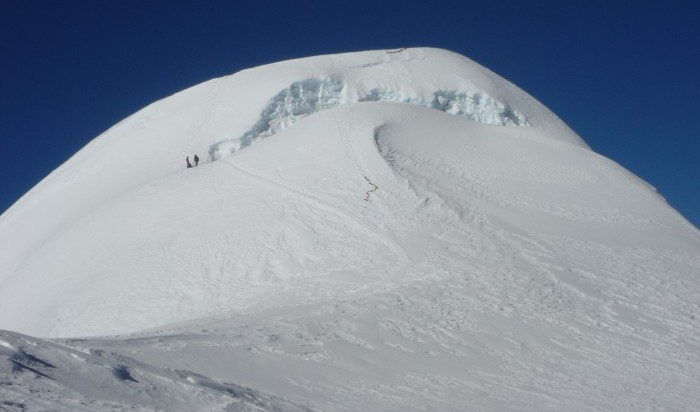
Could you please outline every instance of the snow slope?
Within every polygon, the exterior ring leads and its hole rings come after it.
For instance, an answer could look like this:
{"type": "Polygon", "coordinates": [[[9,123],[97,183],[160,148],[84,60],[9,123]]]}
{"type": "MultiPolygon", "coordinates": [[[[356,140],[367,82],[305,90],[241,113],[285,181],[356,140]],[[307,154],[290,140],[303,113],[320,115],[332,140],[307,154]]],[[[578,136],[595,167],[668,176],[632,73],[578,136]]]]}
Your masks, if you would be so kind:
{"type": "MultiPolygon", "coordinates": [[[[107,131],[57,170],[0,217],[0,328],[49,337],[126,334],[130,336],[46,341],[12,334],[2,335],[15,358],[22,338],[51,351],[31,356],[42,359],[75,351],[120,354],[139,370],[178,381],[170,370],[188,370],[224,387],[242,388],[269,403],[262,409],[377,410],[687,410],[700,403],[700,327],[700,234],[645,183],[608,159],[594,153],[552,113],[516,87],[460,55],[430,48],[315,57],[265,66],[197,86],[152,105],[107,131]],[[208,160],[195,169],[183,169],[183,158],[196,152],[208,160]]],[[[75,390],[75,376],[58,374],[63,389],[46,389],[49,399],[112,399],[92,387],[75,390]]],[[[221,393],[194,385],[179,396],[192,405],[219,405],[221,393]]],[[[4,369],[3,388],[16,400],[32,385],[13,370],[4,369]]],[[[160,403],[172,389],[168,384],[138,402],[149,409],[178,408],[160,403]]],[[[99,359],[110,369],[119,362],[99,359]]]]}
{"type": "MultiPolygon", "coordinates": [[[[411,49],[397,52],[383,51],[317,57],[268,65],[207,82],[153,104],[108,130],[61,166],[1,217],[0,281],[3,285],[0,299],[0,327],[45,336],[88,335],[126,332],[242,305],[235,290],[209,298],[210,291],[238,285],[225,282],[231,268],[205,270],[211,258],[195,255],[184,235],[207,238],[202,242],[218,243],[229,261],[262,254],[249,239],[217,239],[228,234],[217,225],[234,225],[241,215],[215,216],[201,208],[202,216],[196,216],[200,203],[194,199],[207,180],[215,177],[184,174],[184,157],[195,153],[215,161],[281,130],[311,114],[359,102],[388,101],[425,106],[489,124],[519,125],[549,132],[554,138],[586,147],[584,143],[552,113],[516,87],[464,57],[443,50],[411,49]],[[166,286],[193,280],[201,293],[166,286]],[[123,326],[102,318],[101,314],[123,319],[123,326]],[[182,180],[191,181],[199,188],[180,187],[182,180]],[[129,316],[123,303],[127,301],[135,305],[129,316]],[[144,309],[162,315],[142,317],[144,309]],[[141,294],[134,292],[133,284],[142,283],[141,294]],[[196,280],[197,276],[211,277],[206,283],[196,280]],[[202,299],[209,301],[208,308],[199,306],[202,299]],[[158,191],[171,189],[169,198],[158,191]]],[[[269,222],[271,217],[247,211],[245,223],[251,233],[261,234],[255,218],[269,222]]],[[[249,196],[248,207],[259,210],[259,199],[249,196]]],[[[252,264],[244,261],[235,271],[248,271],[252,264]]],[[[233,192],[225,199],[238,199],[233,192]]],[[[258,275],[246,275],[256,281],[258,275]]]]}

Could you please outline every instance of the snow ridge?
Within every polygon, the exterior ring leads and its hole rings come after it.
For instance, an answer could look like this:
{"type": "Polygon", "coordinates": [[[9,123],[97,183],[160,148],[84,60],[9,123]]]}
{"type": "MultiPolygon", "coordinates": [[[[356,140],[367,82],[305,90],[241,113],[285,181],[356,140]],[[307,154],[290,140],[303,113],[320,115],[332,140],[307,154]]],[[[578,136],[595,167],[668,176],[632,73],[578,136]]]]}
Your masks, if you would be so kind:
{"type": "Polygon", "coordinates": [[[287,88],[276,94],[261,112],[258,121],[243,136],[221,140],[211,145],[209,151],[209,161],[218,160],[250,145],[260,139],[273,135],[308,116],[337,106],[365,102],[391,102],[422,106],[490,125],[509,126],[530,126],[525,116],[512,108],[483,92],[475,92],[451,90],[435,90],[431,101],[396,90],[374,88],[362,97],[354,99],[348,96],[346,83],[337,79],[322,79],[311,78],[294,82],[287,88]]]}

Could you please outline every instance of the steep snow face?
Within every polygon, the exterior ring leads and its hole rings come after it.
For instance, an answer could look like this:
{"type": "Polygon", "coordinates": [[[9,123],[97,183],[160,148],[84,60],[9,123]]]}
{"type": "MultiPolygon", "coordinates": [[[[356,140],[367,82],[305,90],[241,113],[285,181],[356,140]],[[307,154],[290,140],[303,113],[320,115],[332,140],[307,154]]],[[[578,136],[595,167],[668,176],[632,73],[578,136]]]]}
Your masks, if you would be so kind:
{"type": "Polygon", "coordinates": [[[300,119],[312,114],[340,105],[361,102],[392,102],[410,104],[428,107],[455,115],[465,117],[486,124],[506,126],[528,126],[525,116],[482,92],[464,92],[439,90],[434,92],[431,101],[394,90],[372,89],[365,95],[353,101],[348,98],[344,83],[338,80],[307,79],[293,84],[273,97],[269,104],[262,112],[259,119],[252,128],[239,137],[230,138],[213,144],[209,151],[209,160],[218,160],[240,149],[248,146],[256,140],[277,133],[300,119]]]}
{"type": "MultiPolygon", "coordinates": [[[[257,69],[269,72],[281,86],[261,111],[257,120],[251,128],[240,134],[232,133],[217,137],[209,149],[210,160],[217,160],[259,139],[272,135],[306,116],[344,104],[375,101],[403,103],[428,107],[488,124],[515,126],[531,126],[547,132],[556,138],[586,147],[585,143],[553,114],[538,102],[508,82],[468,59],[442,50],[426,49],[405,49],[394,53],[389,51],[356,53],[336,56],[328,56],[276,64],[257,69]],[[296,69],[306,63],[303,75],[296,69]],[[282,84],[283,79],[289,79],[289,83],[282,84]],[[288,75],[291,67],[294,74],[288,75]]],[[[241,79],[254,73],[240,72],[241,79]]]]}
{"type": "MultiPolygon", "coordinates": [[[[356,149],[374,148],[356,126],[363,118],[346,116],[348,107],[368,114],[380,110],[369,127],[386,129],[432,113],[444,114],[446,125],[459,124],[461,129],[424,129],[418,121],[424,151],[437,143],[437,135],[462,136],[454,144],[474,141],[462,131],[475,127],[469,119],[492,126],[474,131],[495,141],[478,141],[479,147],[531,146],[533,136],[579,153],[568,162],[592,156],[583,142],[548,110],[508,82],[460,55],[433,49],[408,49],[395,53],[383,51],[317,57],[263,66],[202,84],[154,104],[111,128],[55,171],[0,218],[3,246],[0,250],[0,326],[24,332],[54,336],[122,333],[231,310],[244,311],[268,305],[261,297],[286,290],[291,280],[305,285],[320,274],[352,266],[352,273],[378,274],[403,265],[407,259],[400,246],[351,218],[357,211],[340,213],[332,200],[310,207],[290,204],[303,211],[292,215],[286,199],[265,200],[290,191],[289,185],[271,185],[272,175],[307,176],[324,183],[315,189],[352,203],[361,192],[362,207],[371,170],[360,166],[362,158],[378,158],[378,153],[358,155],[356,149]],[[276,147],[288,147],[287,151],[256,157],[254,163],[269,163],[279,169],[251,182],[239,159],[247,159],[251,143],[274,134],[276,147]],[[194,170],[184,170],[184,156],[210,151],[214,159],[227,159],[242,146],[249,149],[223,163],[213,162],[194,170]],[[294,122],[315,124],[313,148],[299,143],[299,132],[285,133],[294,122]],[[328,162],[327,170],[307,167],[328,162]],[[321,217],[340,224],[320,224],[321,217]]],[[[490,162],[475,169],[481,158],[468,160],[454,159],[466,172],[454,186],[479,185],[477,200],[491,193],[489,200],[499,206],[516,210],[532,208],[569,220],[649,222],[673,214],[668,208],[641,209],[628,198],[612,208],[600,206],[599,192],[612,184],[589,188],[594,192],[579,194],[590,164],[559,169],[518,164],[523,154],[483,156],[490,162]],[[554,185],[551,191],[526,185],[523,178],[554,185]],[[575,189],[565,193],[560,182],[574,185],[575,189]],[[616,210],[638,209],[638,215],[616,210]]],[[[643,196],[656,198],[651,189],[629,177],[618,184],[617,195],[641,184],[643,196]]],[[[562,161],[531,153],[545,165],[562,161]]],[[[328,296],[342,296],[344,287],[328,288],[328,296]]],[[[294,302],[285,294],[279,302],[294,302]]],[[[304,184],[293,190],[309,191],[304,184]]]]}
{"type": "MultiPolygon", "coordinates": [[[[501,221],[513,230],[599,242],[621,237],[624,244],[692,251],[698,246],[692,230],[653,190],[609,161],[581,147],[556,140],[531,127],[488,126],[426,108],[402,104],[360,103],[325,110],[227,158],[142,185],[91,211],[49,239],[4,282],[0,302],[0,320],[5,328],[46,336],[97,335],[132,332],[165,324],[224,313],[242,313],[280,306],[342,298],[359,288],[379,289],[412,267],[411,260],[424,254],[440,231],[471,224],[472,219],[501,221]],[[426,153],[409,162],[399,153],[426,153]],[[397,137],[390,144],[382,137],[389,133],[397,137]],[[407,251],[408,245],[424,244],[420,249],[407,251]]],[[[515,247],[501,251],[505,256],[519,249],[515,247]]]]}
{"type": "Polygon", "coordinates": [[[585,143],[550,111],[520,89],[483,67],[463,56],[439,49],[418,48],[393,51],[373,51],[314,57],[266,65],[203,83],[155,103],[124,120],[103,133],[32,189],[0,218],[0,233],[3,243],[0,253],[0,281],[9,282],[23,263],[31,264],[33,254],[51,239],[64,233],[76,222],[123,195],[160,179],[177,175],[184,166],[186,156],[197,154],[206,161],[219,159],[264,137],[272,135],[306,116],[339,106],[356,102],[389,101],[420,105],[491,124],[520,125],[543,131],[551,138],[586,147],[585,143]]]}

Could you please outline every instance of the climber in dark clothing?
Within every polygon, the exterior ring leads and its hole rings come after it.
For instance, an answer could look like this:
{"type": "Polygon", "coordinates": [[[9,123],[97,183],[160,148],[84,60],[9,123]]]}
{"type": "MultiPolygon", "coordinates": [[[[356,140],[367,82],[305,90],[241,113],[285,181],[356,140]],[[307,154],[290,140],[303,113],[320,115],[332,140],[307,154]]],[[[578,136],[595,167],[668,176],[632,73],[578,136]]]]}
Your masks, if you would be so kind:
{"type": "Polygon", "coordinates": [[[191,168],[192,166],[191,162],[190,164],[189,156],[187,156],[186,159],[187,168],[191,168]]]}
{"type": "Polygon", "coordinates": [[[198,166],[199,158],[195,153],[194,158],[194,162],[195,162],[194,166],[198,166]]]}

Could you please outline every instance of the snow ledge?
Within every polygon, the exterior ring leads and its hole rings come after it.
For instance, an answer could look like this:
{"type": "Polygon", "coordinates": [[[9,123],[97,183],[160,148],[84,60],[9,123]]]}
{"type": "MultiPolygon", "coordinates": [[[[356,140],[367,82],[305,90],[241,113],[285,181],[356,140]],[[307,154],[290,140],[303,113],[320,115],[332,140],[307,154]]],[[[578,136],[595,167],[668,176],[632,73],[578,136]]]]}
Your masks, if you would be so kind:
{"type": "Polygon", "coordinates": [[[287,88],[276,94],[262,111],[257,122],[241,136],[220,140],[210,146],[209,153],[209,161],[218,160],[252,144],[256,141],[275,134],[307,116],[342,105],[366,102],[391,102],[422,106],[490,125],[507,126],[530,126],[525,116],[483,92],[474,92],[451,90],[435,90],[431,101],[418,96],[413,96],[399,91],[375,88],[363,96],[355,99],[349,97],[345,83],[336,79],[321,79],[311,78],[293,83],[287,88]]]}

